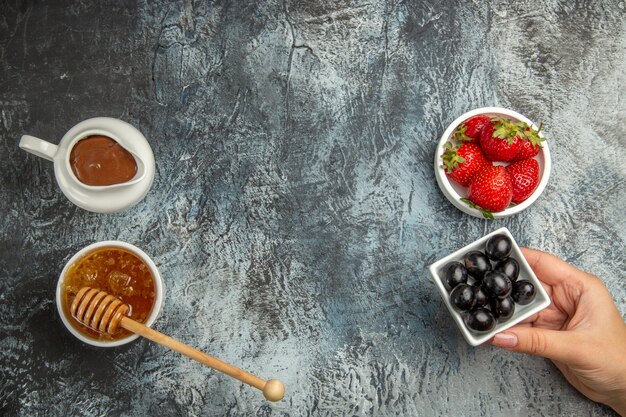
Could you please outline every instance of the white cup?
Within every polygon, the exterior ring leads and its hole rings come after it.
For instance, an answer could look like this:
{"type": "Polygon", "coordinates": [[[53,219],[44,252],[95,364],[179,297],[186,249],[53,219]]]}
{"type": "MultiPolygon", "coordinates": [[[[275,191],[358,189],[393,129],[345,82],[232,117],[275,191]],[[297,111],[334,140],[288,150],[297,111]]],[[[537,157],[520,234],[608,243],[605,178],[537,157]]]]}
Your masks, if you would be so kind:
{"type": "Polygon", "coordinates": [[[134,334],[118,340],[108,341],[102,341],[87,336],[80,332],[72,323],[76,319],[68,317],[63,307],[62,300],[65,277],[67,272],[72,265],[82,258],[99,249],[108,248],[121,248],[133,254],[143,261],[149,268],[154,280],[155,296],[154,304],[151,311],[144,324],[149,327],[153,324],[158,317],[162,308],[164,290],[161,276],[156,266],[149,256],[140,249],[131,244],[119,241],[102,241],[90,245],[77,252],[66,264],[61,273],[57,283],[56,294],[56,304],[58,313],[65,327],[76,337],[85,343],[99,347],[113,347],[123,345],[135,340],[140,336],[134,334]]]}
{"type": "Polygon", "coordinates": [[[29,135],[22,136],[19,147],[35,155],[53,162],[55,175],[59,187],[68,199],[78,206],[90,211],[105,213],[118,211],[132,206],[144,198],[152,184],[155,170],[153,153],[145,137],[133,126],[121,120],[105,117],[99,117],[86,120],[71,128],[63,137],[58,145],[49,142],[29,135]],[[70,165],[70,154],[77,142],[92,135],[100,135],[110,137],[131,154],[135,160],[137,167],[137,171],[134,177],[126,182],[105,186],[94,186],[85,184],[76,177],[70,165]]]}

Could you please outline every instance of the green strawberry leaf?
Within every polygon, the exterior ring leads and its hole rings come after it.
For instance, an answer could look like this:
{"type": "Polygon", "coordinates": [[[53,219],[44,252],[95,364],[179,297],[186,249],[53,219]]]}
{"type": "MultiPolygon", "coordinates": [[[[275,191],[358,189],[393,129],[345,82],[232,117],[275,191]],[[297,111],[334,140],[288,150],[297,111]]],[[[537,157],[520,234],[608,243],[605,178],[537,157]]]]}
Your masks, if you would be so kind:
{"type": "Polygon", "coordinates": [[[457,141],[462,142],[473,141],[471,140],[473,139],[466,135],[467,126],[463,123],[453,132],[452,137],[457,141]]]}
{"type": "Polygon", "coordinates": [[[449,174],[455,169],[459,168],[459,164],[465,163],[465,158],[457,154],[457,152],[460,146],[455,146],[450,142],[446,142],[445,146],[445,150],[443,154],[442,153],[443,166],[448,174],[449,174]]]}
{"type": "Polygon", "coordinates": [[[492,135],[492,137],[503,140],[507,140],[509,145],[512,144],[516,136],[523,136],[525,131],[525,123],[523,128],[520,124],[524,122],[515,123],[509,120],[504,119],[500,118],[495,118],[491,119],[497,123],[493,126],[494,129],[492,135]]]}
{"type": "Polygon", "coordinates": [[[546,140],[540,136],[539,133],[543,127],[543,123],[540,123],[539,129],[535,131],[532,127],[527,125],[527,129],[524,129],[523,133],[525,138],[530,141],[533,147],[542,147],[542,146],[541,142],[546,140]]]}
{"type": "Polygon", "coordinates": [[[495,220],[495,219],[492,212],[477,205],[470,200],[466,198],[461,198],[460,200],[465,203],[472,208],[476,209],[482,212],[483,217],[487,219],[495,220]]]}

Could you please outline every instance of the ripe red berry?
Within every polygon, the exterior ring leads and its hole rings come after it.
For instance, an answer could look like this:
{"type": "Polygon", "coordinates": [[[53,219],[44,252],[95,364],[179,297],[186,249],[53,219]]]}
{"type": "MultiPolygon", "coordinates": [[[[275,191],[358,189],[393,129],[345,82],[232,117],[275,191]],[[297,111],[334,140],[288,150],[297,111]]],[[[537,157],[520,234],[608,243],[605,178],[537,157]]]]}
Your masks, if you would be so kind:
{"type": "Polygon", "coordinates": [[[493,118],[483,129],[480,138],[480,145],[486,157],[492,161],[510,161],[514,160],[520,151],[522,144],[522,140],[526,126],[523,122],[514,122],[499,118],[493,118]]]}
{"type": "Polygon", "coordinates": [[[541,142],[545,140],[538,135],[544,125],[542,123],[537,131],[536,131],[526,124],[526,129],[524,132],[524,138],[522,141],[522,145],[518,154],[514,159],[514,161],[520,161],[526,159],[531,158],[537,155],[542,147],[541,142]]]}
{"type": "Polygon", "coordinates": [[[512,160],[518,161],[531,158],[537,155],[540,151],[540,147],[533,145],[531,141],[524,138],[521,142],[520,150],[516,157],[512,160]]]}
{"type": "Polygon", "coordinates": [[[468,142],[479,141],[481,132],[485,125],[487,125],[491,120],[489,116],[480,114],[472,117],[466,120],[457,127],[453,134],[453,138],[457,141],[462,142],[468,142]]]}
{"type": "Polygon", "coordinates": [[[479,146],[473,143],[464,143],[459,146],[455,146],[448,141],[445,146],[445,150],[442,156],[444,168],[447,176],[451,179],[464,186],[468,186],[471,179],[475,174],[479,170],[490,164],[483,154],[479,146]]]}
{"type": "Polygon", "coordinates": [[[508,207],[512,198],[512,181],[504,166],[489,166],[484,168],[474,175],[469,185],[468,198],[471,202],[483,209],[493,212],[502,211],[508,207]]]}
{"type": "Polygon", "coordinates": [[[534,159],[526,159],[521,161],[515,162],[505,168],[511,179],[513,190],[512,201],[517,204],[521,203],[531,195],[537,187],[539,182],[539,163],[534,159]]]}

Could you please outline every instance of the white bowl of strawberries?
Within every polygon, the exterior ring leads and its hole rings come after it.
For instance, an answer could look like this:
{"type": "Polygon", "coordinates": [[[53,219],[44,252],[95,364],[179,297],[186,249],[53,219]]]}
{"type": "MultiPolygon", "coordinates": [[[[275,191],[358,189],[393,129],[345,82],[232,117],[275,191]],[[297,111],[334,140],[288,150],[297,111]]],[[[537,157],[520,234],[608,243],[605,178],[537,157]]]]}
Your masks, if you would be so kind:
{"type": "Polygon", "coordinates": [[[454,206],[466,213],[474,216],[493,219],[507,217],[518,213],[530,206],[545,189],[550,175],[551,165],[550,152],[541,131],[542,125],[538,127],[526,117],[514,111],[496,107],[486,107],[470,111],[457,118],[446,130],[442,136],[435,155],[435,171],[438,184],[443,193],[454,206]]]}

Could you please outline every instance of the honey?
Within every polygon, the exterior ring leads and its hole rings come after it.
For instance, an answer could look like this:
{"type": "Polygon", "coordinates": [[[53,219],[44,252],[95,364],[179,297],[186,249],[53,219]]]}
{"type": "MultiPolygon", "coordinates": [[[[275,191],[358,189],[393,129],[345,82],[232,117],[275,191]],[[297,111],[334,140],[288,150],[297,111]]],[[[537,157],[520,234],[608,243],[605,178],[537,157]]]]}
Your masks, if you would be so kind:
{"type": "Polygon", "coordinates": [[[70,307],[76,295],[80,289],[86,286],[105,291],[119,299],[130,306],[129,315],[133,320],[143,323],[147,320],[154,306],[156,296],[155,281],[150,269],[141,259],[132,253],[120,248],[109,247],[96,250],[86,255],[70,266],[65,275],[61,296],[63,310],[73,326],[84,335],[100,341],[109,341],[118,340],[133,334],[125,329],[120,329],[113,335],[101,334],[86,327],[71,317],[70,307]]]}

